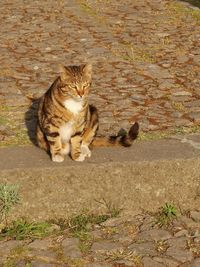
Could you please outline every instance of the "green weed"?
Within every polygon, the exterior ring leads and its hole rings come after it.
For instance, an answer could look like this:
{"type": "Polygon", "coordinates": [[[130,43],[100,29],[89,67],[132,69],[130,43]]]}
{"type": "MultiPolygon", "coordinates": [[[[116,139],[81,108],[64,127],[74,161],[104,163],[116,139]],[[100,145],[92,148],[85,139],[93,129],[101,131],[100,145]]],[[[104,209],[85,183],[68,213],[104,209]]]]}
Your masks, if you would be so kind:
{"type": "Polygon", "coordinates": [[[0,184],[0,216],[1,220],[5,220],[6,225],[7,225],[7,221],[8,215],[12,209],[14,205],[18,204],[20,200],[19,194],[18,191],[19,187],[17,185],[7,184],[0,184]]]}
{"type": "Polygon", "coordinates": [[[93,227],[94,225],[99,224],[100,224],[113,216],[117,216],[119,213],[119,211],[110,207],[110,213],[106,214],[96,214],[90,213],[86,211],[74,216],[67,220],[61,220],[57,222],[56,223],[56,224],[60,223],[61,230],[62,229],[68,229],[70,234],[74,237],[78,238],[80,242],[80,248],[83,253],[85,253],[89,251],[91,247],[92,243],[92,238],[89,233],[89,232],[93,227]]]}
{"type": "Polygon", "coordinates": [[[67,219],[65,218],[55,218],[57,219],[52,219],[48,221],[49,224],[53,224],[59,226],[61,231],[61,232],[67,229],[69,229],[69,224],[67,219]]]}
{"type": "Polygon", "coordinates": [[[104,206],[105,209],[106,207],[106,213],[109,219],[110,218],[116,217],[121,213],[122,209],[122,208],[118,206],[110,201],[109,201],[104,198],[100,199],[102,200],[97,200],[95,199],[96,202],[104,206]]]}
{"type": "Polygon", "coordinates": [[[142,141],[157,140],[169,137],[171,133],[172,132],[166,132],[168,131],[164,132],[159,131],[157,132],[140,132],[139,135],[138,140],[142,141]]]}
{"type": "Polygon", "coordinates": [[[68,223],[71,230],[71,232],[75,233],[77,232],[84,231],[88,231],[91,226],[97,224],[99,224],[107,220],[110,216],[106,214],[100,215],[84,213],[82,213],[80,214],[75,216],[70,219],[68,223]]]}
{"type": "Polygon", "coordinates": [[[191,127],[187,127],[181,126],[177,127],[173,130],[172,134],[180,134],[178,135],[188,134],[199,133],[200,131],[200,125],[195,125],[191,127]]]}
{"type": "Polygon", "coordinates": [[[177,215],[177,211],[176,207],[172,204],[166,203],[162,208],[162,212],[165,216],[169,218],[174,217],[178,216],[177,215]]]}
{"type": "Polygon", "coordinates": [[[87,212],[86,210],[85,212],[81,212],[80,214],[75,215],[68,219],[63,218],[55,219],[50,220],[49,223],[58,225],[60,227],[61,231],[67,230],[71,233],[78,236],[80,232],[81,233],[88,232],[92,227],[93,225],[102,223],[103,222],[107,220],[111,216],[108,214],[100,214],[100,215],[87,212]]]}
{"type": "Polygon", "coordinates": [[[165,204],[162,208],[161,206],[161,208],[159,212],[158,211],[157,219],[156,223],[160,226],[169,225],[173,222],[173,220],[177,218],[177,209],[174,204],[166,203],[165,204]]]}
{"type": "Polygon", "coordinates": [[[173,137],[175,135],[180,135],[189,134],[200,133],[200,125],[194,125],[190,127],[182,126],[178,126],[171,129],[168,129],[164,131],[159,131],[153,132],[155,131],[144,132],[140,132],[137,140],[142,141],[146,141],[159,140],[161,139],[173,137]]]}
{"type": "Polygon", "coordinates": [[[92,238],[90,234],[88,232],[84,231],[79,231],[81,232],[76,232],[74,233],[74,237],[80,238],[79,239],[79,243],[80,241],[79,246],[80,250],[84,253],[86,253],[90,250],[92,243],[92,238]]]}
{"type": "Polygon", "coordinates": [[[30,223],[28,222],[24,219],[21,219],[14,221],[8,226],[7,226],[3,229],[2,230],[0,234],[0,238],[3,238],[8,237],[12,239],[18,240],[22,240],[27,238],[32,240],[42,238],[49,235],[52,232],[50,224],[45,222],[32,222],[30,223]]]}
{"type": "Polygon", "coordinates": [[[49,222],[57,225],[60,226],[61,231],[68,231],[71,236],[78,238],[80,243],[79,244],[80,250],[84,253],[88,252],[90,250],[92,243],[92,238],[89,233],[93,226],[97,224],[100,224],[110,218],[110,214],[96,214],[90,213],[87,211],[83,212],[80,212],[82,213],[75,215],[68,219],[65,219],[61,218],[57,220],[50,220],[49,222]]]}

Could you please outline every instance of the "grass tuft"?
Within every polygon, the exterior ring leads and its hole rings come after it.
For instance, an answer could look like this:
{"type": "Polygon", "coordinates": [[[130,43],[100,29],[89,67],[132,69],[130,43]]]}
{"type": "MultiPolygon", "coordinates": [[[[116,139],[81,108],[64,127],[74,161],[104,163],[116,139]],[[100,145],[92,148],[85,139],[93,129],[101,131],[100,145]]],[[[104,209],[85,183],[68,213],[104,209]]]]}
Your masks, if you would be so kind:
{"type": "Polygon", "coordinates": [[[99,224],[107,220],[110,216],[106,214],[100,215],[90,214],[84,213],[82,213],[73,217],[69,220],[69,226],[72,232],[86,231],[89,230],[90,226],[92,225],[99,224]]]}
{"type": "Polygon", "coordinates": [[[30,223],[28,222],[24,219],[20,219],[13,222],[8,226],[7,226],[3,229],[2,230],[0,234],[0,239],[5,238],[5,237],[10,238],[16,240],[32,239],[32,240],[37,239],[39,239],[48,236],[51,232],[51,226],[49,223],[43,222],[32,222],[30,223]]]}
{"type": "Polygon", "coordinates": [[[6,226],[7,224],[7,219],[8,215],[12,209],[14,205],[18,204],[20,200],[19,194],[18,191],[19,189],[17,185],[11,184],[0,184],[0,216],[1,220],[5,220],[6,226]]]}
{"type": "Polygon", "coordinates": [[[163,227],[161,226],[166,226],[170,225],[173,221],[173,220],[177,218],[177,209],[174,204],[167,203],[166,202],[164,206],[160,208],[160,210],[157,215],[157,219],[156,223],[160,226],[163,227]]]}
{"type": "Polygon", "coordinates": [[[112,214],[108,213],[109,214],[98,214],[90,213],[87,211],[85,211],[73,216],[67,220],[67,219],[50,220],[50,223],[56,224],[56,225],[60,226],[61,231],[63,231],[67,230],[71,236],[78,238],[80,242],[79,244],[80,250],[84,253],[88,252],[90,249],[93,241],[91,236],[89,232],[93,227],[95,225],[100,224],[115,215],[116,217],[117,213],[116,211],[114,212],[113,210],[112,214]]]}
{"type": "Polygon", "coordinates": [[[96,202],[102,205],[106,208],[107,213],[106,213],[108,216],[108,218],[112,218],[116,217],[121,213],[122,209],[122,208],[118,206],[114,203],[110,202],[112,201],[107,200],[104,198],[103,198],[100,200],[95,199],[96,202]]]}
{"type": "Polygon", "coordinates": [[[106,255],[108,260],[116,261],[125,260],[130,261],[134,263],[134,266],[141,267],[143,266],[141,260],[141,256],[138,255],[134,252],[136,251],[131,251],[124,249],[117,249],[119,250],[111,251],[107,252],[106,255]]]}

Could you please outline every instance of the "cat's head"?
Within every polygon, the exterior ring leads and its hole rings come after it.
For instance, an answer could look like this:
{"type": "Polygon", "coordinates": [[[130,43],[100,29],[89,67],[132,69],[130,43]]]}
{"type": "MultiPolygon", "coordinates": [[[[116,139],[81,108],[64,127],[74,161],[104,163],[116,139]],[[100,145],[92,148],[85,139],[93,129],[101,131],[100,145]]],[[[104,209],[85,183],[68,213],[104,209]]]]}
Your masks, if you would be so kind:
{"type": "Polygon", "coordinates": [[[63,94],[69,97],[72,97],[78,100],[83,99],[88,96],[89,90],[91,83],[92,69],[92,65],[90,64],[81,64],[83,65],[75,66],[61,66],[60,69],[60,78],[62,83],[62,87],[61,89],[63,94]]]}

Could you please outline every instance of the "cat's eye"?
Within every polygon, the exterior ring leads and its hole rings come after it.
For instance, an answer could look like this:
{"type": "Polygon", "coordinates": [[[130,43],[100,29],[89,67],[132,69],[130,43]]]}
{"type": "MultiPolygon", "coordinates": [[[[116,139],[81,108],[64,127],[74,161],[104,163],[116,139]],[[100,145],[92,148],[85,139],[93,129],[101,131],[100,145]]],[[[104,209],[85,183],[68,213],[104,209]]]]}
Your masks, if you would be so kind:
{"type": "Polygon", "coordinates": [[[61,93],[64,95],[68,95],[68,90],[66,90],[66,87],[61,87],[63,88],[60,88],[61,93]]]}
{"type": "Polygon", "coordinates": [[[86,89],[88,86],[89,88],[89,85],[91,84],[87,83],[83,85],[83,89],[86,89]]]}
{"type": "Polygon", "coordinates": [[[76,85],[72,84],[71,83],[70,88],[75,89],[77,88],[76,85]]]}

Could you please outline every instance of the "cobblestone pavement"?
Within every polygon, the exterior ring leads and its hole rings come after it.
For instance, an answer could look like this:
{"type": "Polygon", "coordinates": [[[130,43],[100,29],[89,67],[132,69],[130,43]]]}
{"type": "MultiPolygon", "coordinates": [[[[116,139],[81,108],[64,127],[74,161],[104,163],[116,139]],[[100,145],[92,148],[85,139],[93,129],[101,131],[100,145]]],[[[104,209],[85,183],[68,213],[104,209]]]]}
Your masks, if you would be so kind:
{"type": "Polygon", "coordinates": [[[124,216],[109,219],[99,225],[88,226],[88,231],[83,233],[75,234],[79,237],[70,236],[67,231],[61,234],[49,238],[39,239],[32,241],[28,240],[22,241],[13,240],[7,241],[0,241],[0,266],[25,266],[29,267],[33,266],[40,267],[60,266],[77,267],[126,267],[130,266],[135,267],[200,267],[200,212],[195,211],[191,211],[190,214],[178,216],[171,224],[160,227],[159,223],[163,222],[160,217],[146,213],[134,216],[124,216]]]}
{"type": "Polygon", "coordinates": [[[33,115],[36,108],[36,104],[31,105],[32,101],[42,95],[48,88],[58,74],[58,64],[77,64],[88,61],[92,62],[94,67],[93,83],[91,97],[91,102],[98,107],[100,115],[100,134],[113,133],[135,121],[139,121],[142,132],[172,131],[176,132],[187,131],[198,131],[200,118],[200,50],[199,46],[200,34],[200,11],[186,7],[183,3],[171,0],[143,0],[137,1],[127,0],[125,5],[124,1],[114,0],[98,0],[50,1],[9,0],[3,2],[0,7],[0,18],[2,26],[0,30],[0,48],[1,54],[0,63],[0,110],[1,114],[0,123],[0,135],[1,145],[26,143],[28,139],[26,131],[27,125],[30,133],[33,128],[34,120],[33,115]]]}

